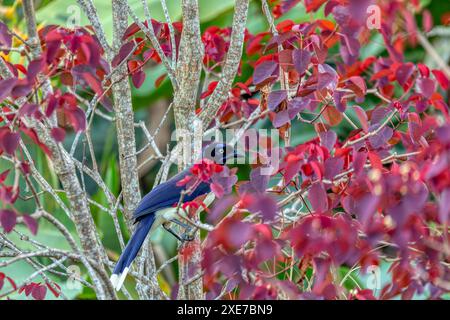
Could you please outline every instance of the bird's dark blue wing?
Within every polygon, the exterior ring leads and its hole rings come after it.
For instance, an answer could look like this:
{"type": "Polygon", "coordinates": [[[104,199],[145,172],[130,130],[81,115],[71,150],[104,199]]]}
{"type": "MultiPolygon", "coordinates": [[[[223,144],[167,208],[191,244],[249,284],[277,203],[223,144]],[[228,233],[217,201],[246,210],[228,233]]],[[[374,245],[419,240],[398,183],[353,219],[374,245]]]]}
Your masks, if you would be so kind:
{"type": "MultiPolygon", "coordinates": [[[[164,183],[157,186],[151,191],[143,197],[140,203],[134,213],[133,217],[137,219],[143,216],[157,211],[163,209],[171,207],[179,201],[182,192],[185,188],[185,186],[177,186],[177,183],[190,173],[189,169],[186,169],[173,177],[164,183]]],[[[205,183],[201,183],[194,191],[193,193],[184,197],[183,202],[191,201],[199,196],[210,192],[209,184],[205,183]]]]}

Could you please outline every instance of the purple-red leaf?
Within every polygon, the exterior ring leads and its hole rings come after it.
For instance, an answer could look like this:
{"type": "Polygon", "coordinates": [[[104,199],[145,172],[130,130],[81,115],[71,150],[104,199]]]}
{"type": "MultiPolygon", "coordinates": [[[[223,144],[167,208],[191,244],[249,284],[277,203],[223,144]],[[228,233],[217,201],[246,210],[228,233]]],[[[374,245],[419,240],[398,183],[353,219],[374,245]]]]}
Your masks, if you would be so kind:
{"type": "Polygon", "coordinates": [[[29,215],[22,215],[25,226],[26,225],[33,235],[36,235],[37,233],[38,227],[38,223],[34,218],[29,215]]]}
{"type": "Polygon", "coordinates": [[[304,73],[306,70],[310,62],[311,58],[311,53],[308,51],[304,49],[294,49],[292,53],[294,66],[296,70],[300,75],[304,73]]]}
{"type": "Polygon", "coordinates": [[[400,85],[404,85],[413,73],[414,69],[414,67],[412,63],[405,63],[407,64],[402,64],[396,71],[396,78],[400,85]]]}
{"type": "Polygon", "coordinates": [[[450,214],[450,187],[447,187],[441,194],[439,202],[439,219],[442,224],[447,224],[449,220],[450,214]]]}
{"type": "Polygon", "coordinates": [[[450,82],[448,78],[445,74],[445,73],[440,70],[434,69],[436,70],[432,70],[432,72],[436,79],[439,83],[442,88],[442,89],[447,90],[449,87],[450,86],[450,82]]]}
{"type": "Polygon", "coordinates": [[[264,61],[256,66],[254,71],[253,78],[253,83],[256,85],[260,84],[267,80],[276,76],[276,72],[278,68],[278,64],[274,61],[264,61]]]}
{"type": "Polygon", "coordinates": [[[125,43],[120,49],[118,54],[116,55],[112,61],[112,67],[117,67],[124,59],[128,57],[133,50],[134,48],[134,42],[132,41],[125,43]]]}
{"type": "Polygon", "coordinates": [[[305,109],[310,103],[310,99],[306,98],[296,97],[288,102],[288,109],[289,117],[292,121],[297,114],[305,109]]]}
{"type": "Polygon", "coordinates": [[[61,142],[64,141],[65,137],[65,130],[61,128],[57,127],[51,129],[51,135],[57,142],[61,142]]]}
{"type": "Polygon", "coordinates": [[[275,216],[277,209],[277,204],[273,197],[269,195],[255,195],[255,199],[251,203],[248,208],[251,212],[260,214],[264,220],[268,221],[272,220],[275,216]]]}
{"type": "MultiPolygon", "coordinates": [[[[388,140],[393,136],[393,129],[387,126],[385,126],[375,135],[370,137],[369,140],[373,148],[376,149],[381,147],[385,145],[388,140]]],[[[380,125],[375,125],[377,126],[372,126],[370,131],[372,131],[376,129],[380,125]]]]}
{"type": "Polygon", "coordinates": [[[366,133],[368,130],[369,125],[368,124],[368,120],[366,112],[359,106],[358,105],[354,105],[353,108],[357,116],[362,128],[366,133]]]}
{"type": "Polygon", "coordinates": [[[47,287],[43,285],[39,284],[36,284],[32,289],[31,296],[36,300],[44,300],[46,295],[47,289],[47,287]]]}
{"type": "Polygon", "coordinates": [[[338,75],[334,69],[330,66],[326,64],[319,64],[318,69],[319,73],[318,77],[318,81],[317,88],[320,89],[327,88],[331,90],[333,90],[336,88],[338,79],[338,75]]]}
{"type": "Polygon", "coordinates": [[[8,78],[10,79],[0,80],[0,102],[4,101],[2,100],[4,99],[10,95],[12,89],[16,84],[18,80],[16,79],[18,78],[8,78]]]}
{"type": "Polygon", "coordinates": [[[38,109],[38,105],[33,103],[28,103],[27,101],[19,110],[19,116],[23,117],[24,116],[33,116],[38,109]]]}
{"type": "Polygon", "coordinates": [[[274,111],[275,111],[278,106],[287,98],[287,92],[284,90],[277,90],[271,92],[268,97],[268,106],[269,110],[274,111]]]}
{"type": "Polygon", "coordinates": [[[283,110],[276,113],[274,118],[272,122],[274,127],[276,128],[280,128],[281,127],[287,123],[290,122],[291,119],[290,119],[288,110],[283,110]]]}
{"type": "Polygon", "coordinates": [[[356,151],[358,152],[354,152],[353,159],[353,168],[356,175],[358,175],[363,171],[368,155],[369,154],[365,151],[356,151]]]}
{"type": "Polygon", "coordinates": [[[428,78],[419,78],[416,82],[416,91],[421,94],[426,98],[429,99],[435,91],[435,83],[432,79],[428,78]]]}
{"type": "Polygon", "coordinates": [[[43,58],[39,58],[30,62],[29,66],[28,64],[27,74],[27,78],[30,83],[35,77],[36,77],[39,72],[41,72],[45,65],[45,62],[43,58]]]}
{"type": "Polygon", "coordinates": [[[86,119],[84,111],[81,108],[77,107],[69,107],[71,108],[66,108],[64,111],[75,131],[84,131],[86,128],[86,119]]]}
{"type": "Polygon", "coordinates": [[[328,207],[328,199],[327,194],[324,187],[322,183],[316,183],[311,186],[311,187],[308,193],[308,198],[315,213],[323,213],[327,211],[328,207]]]}
{"type": "Polygon", "coordinates": [[[7,53],[10,51],[2,48],[11,48],[12,44],[12,36],[8,28],[4,23],[0,21],[0,46],[2,49],[1,51],[7,53]]]}
{"type": "Polygon", "coordinates": [[[324,146],[330,151],[333,150],[335,143],[336,145],[337,138],[337,134],[332,130],[327,130],[329,131],[321,132],[319,135],[321,143],[324,146]]]}
{"type": "Polygon", "coordinates": [[[334,157],[332,158],[328,158],[324,163],[325,170],[324,177],[327,179],[332,180],[335,176],[339,174],[343,168],[344,164],[344,159],[339,157],[339,158],[334,157]]]}
{"type": "Polygon", "coordinates": [[[2,133],[0,133],[0,147],[7,152],[7,153],[13,155],[16,150],[19,144],[20,138],[20,137],[19,133],[7,130],[2,133]]]}
{"type": "Polygon", "coordinates": [[[5,209],[0,211],[0,223],[6,233],[7,233],[11,232],[14,228],[17,222],[17,216],[14,210],[5,209]]]}
{"type": "Polygon", "coordinates": [[[133,84],[136,88],[140,88],[144,82],[145,80],[146,75],[145,72],[144,72],[140,70],[140,71],[135,72],[132,76],[132,80],[133,84]]]}

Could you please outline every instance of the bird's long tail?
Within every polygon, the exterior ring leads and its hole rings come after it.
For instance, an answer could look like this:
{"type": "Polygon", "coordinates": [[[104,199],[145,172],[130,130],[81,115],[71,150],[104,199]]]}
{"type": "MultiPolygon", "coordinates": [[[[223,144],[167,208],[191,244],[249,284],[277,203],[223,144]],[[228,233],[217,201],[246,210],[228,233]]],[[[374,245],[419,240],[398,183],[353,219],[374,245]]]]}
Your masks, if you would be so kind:
{"type": "Polygon", "coordinates": [[[127,245],[121,255],[115,267],[112,275],[110,279],[113,285],[116,290],[120,290],[121,286],[122,286],[128,272],[131,264],[139,251],[155,220],[155,214],[150,214],[143,217],[138,223],[138,225],[127,245]]]}

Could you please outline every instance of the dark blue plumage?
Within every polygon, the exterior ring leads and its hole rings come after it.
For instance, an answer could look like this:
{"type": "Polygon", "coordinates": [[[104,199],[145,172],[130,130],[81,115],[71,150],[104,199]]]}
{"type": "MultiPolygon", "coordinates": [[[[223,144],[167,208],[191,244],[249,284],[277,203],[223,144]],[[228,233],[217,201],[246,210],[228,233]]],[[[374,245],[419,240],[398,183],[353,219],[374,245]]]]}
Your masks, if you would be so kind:
{"type": "MultiPolygon", "coordinates": [[[[185,189],[185,186],[177,186],[178,182],[190,174],[190,168],[189,168],[179,173],[166,182],[157,186],[143,198],[134,213],[133,217],[137,220],[141,217],[148,214],[164,208],[170,207],[177,203],[180,199],[181,192],[185,189]]],[[[205,183],[201,183],[194,191],[191,195],[186,194],[184,198],[184,202],[192,201],[199,196],[210,192],[209,184],[205,183]]]]}
{"type": "MultiPolygon", "coordinates": [[[[183,190],[185,190],[186,186],[177,186],[178,182],[190,174],[190,167],[174,176],[166,182],[155,187],[153,190],[143,197],[133,215],[134,219],[137,224],[136,228],[126,247],[122,253],[114,269],[111,281],[116,289],[119,290],[133,261],[137,255],[148,234],[156,227],[170,219],[170,213],[174,207],[179,201],[183,190]]],[[[224,164],[229,159],[237,156],[236,152],[223,144],[215,144],[210,148],[205,149],[203,156],[211,159],[220,164],[224,164]]],[[[186,194],[183,199],[183,202],[188,202],[211,191],[208,183],[201,182],[191,194],[186,194]]]]}

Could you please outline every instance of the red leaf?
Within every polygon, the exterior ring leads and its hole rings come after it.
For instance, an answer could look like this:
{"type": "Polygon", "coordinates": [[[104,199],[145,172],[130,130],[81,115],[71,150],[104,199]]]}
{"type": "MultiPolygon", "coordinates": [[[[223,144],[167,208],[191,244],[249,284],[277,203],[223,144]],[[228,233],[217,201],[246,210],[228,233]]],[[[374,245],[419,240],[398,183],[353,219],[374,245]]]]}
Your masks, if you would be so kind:
{"type": "Polygon", "coordinates": [[[366,112],[360,106],[354,105],[353,108],[358,118],[363,130],[366,132],[368,131],[368,126],[369,128],[368,121],[368,120],[366,112]]]}
{"type": "Polygon", "coordinates": [[[160,76],[155,80],[155,88],[159,88],[165,79],[166,79],[167,75],[168,74],[164,74],[160,76]]]}
{"type": "Polygon", "coordinates": [[[289,111],[287,110],[282,110],[278,112],[277,112],[274,117],[272,121],[273,125],[275,128],[279,128],[289,122],[290,122],[289,111]]]}
{"type": "Polygon", "coordinates": [[[5,209],[0,211],[0,223],[6,233],[7,233],[11,232],[14,228],[17,222],[17,216],[14,210],[5,209]]]}
{"type": "Polygon", "coordinates": [[[287,97],[287,92],[284,90],[277,90],[271,92],[268,97],[268,106],[269,110],[274,111],[287,97]]]}
{"type": "Polygon", "coordinates": [[[31,116],[35,114],[38,109],[38,105],[33,103],[25,103],[24,106],[23,104],[19,110],[19,116],[23,117],[24,116],[31,116]]]}
{"type": "Polygon", "coordinates": [[[39,146],[48,156],[51,156],[51,153],[48,147],[40,141],[36,133],[33,129],[24,127],[21,127],[20,130],[33,140],[33,142],[39,146]]]}
{"type": "Polygon", "coordinates": [[[348,79],[353,83],[353,85],[349,85],[350,89],[354,91],[357,97],[364,97],[365,93],[366,95],[367,88],[365,82],[363,78],[359,76],[353,76],[348,79]]]}
{"type": "MultiPolygon", "coordinates": [[[[10,284],[13,289],[13,290],[17,290],[17,286],[13,279],[7,276],[6,277],[6,278],[10,284]]],[[[1,285],[0,288],[1,290],[1,285]]]]}
{"type": "Polygon", "coordinates": [[[419,63],[418,62],[417,66],[419,70],[422,77],[424,77],[428,78],[430,74],[430,70],[429,69],[426,65],[419,63]]]}
{"type": "Polygon", "coordinates": [[[34,60],[29,63],[27,71],[27,78],[29,82],[33,81],[37,74],[42,71],[42,70],[45,66],[45,62],[43,58],[39,58],[39,59],[34,60]]]}
{"type": "MultiPolygon", "coordinates": [[[[393,135],[393,129],[387,126],[384,126],[376,135],[369,137],[369,141],[373,148],[377,149],[378,148],[383,147],[393,135]]],[[[370,127],[374,130],[380,126],[381,125],[376,124],[376,125],[370,127]]]]}
{"type": "Polygon", "coordinates": [[[353,156],[353,166],[355,174],[358,175],[363,171],[366,161],[368,154],[367,152],[363,151],[357,151],[359,152],[355,152],[353,156]]]}
{"type": "MultiPolygon", "coordinates": [[[[0,21],[0,47],[5,48],[11,48],[12,44],[12,36],[6,24],[0,21]]],[[[6,53],[8,53],[8,50],[0,50],[6,53]]]]}
{"type": "Polygon", "coordinates": [[[2,102],[4,98],[8,97],[10,94],[12,89],[16,84],[18,80],[16,79],[18,78],[8,78],[10,79],[0,80],[0,102],[2,102]]]}
{"type": "Polygon", "coordinates": [[[206,91],[201,94],[200,99],[203,99],[211,95],[214,91],[218,83],[218,81],[213,81],[209,83],[206,91]]]}
{"type": "Polygon", "coordinates": [[[280,67],[284,70],[282,71],[288,72],[293,69],[292,52],[292,50],[290,49],[287,49],[280,51],[278,55],[279,63],[280,67]]]}
{"type": "Polygon", "coordinates": [[[75,131],[79,132],[80,131],[84,131],[86,128],[86,119],[84,111],[81,108],[77,107],[68,107],[64,108],[64,113],[68,118],[71,124],[75,131]]]}
{"type": "Polygon", "coordinates": [[[128,57],[134,48],[134,42],[132,41],[125,43],[120,49],[118,54],[116,55],[112,61],[112,67],[117,67],[124,59],[128,57]]]}
{"type": "Polygon", "coordinates": [[[277,209],[277,204],[273,197],[269,195],[264,194],[264,195],[260,194],[256,195],[251,196],[246,197],[251,200],[248,206],[248,211],[255,213],[260,213],[264,220],[271,220],[275,217],[277,209]]]}
{"type": "MultiPolygon", "coordinates": [[[[25,295],[28,296],[31,294],[34,288],[34,287],[38,285],[37,283],[31,283],[23,287],[25,292],[25,295]]],[[[19,294],[21,292],[20,290],[19,294]]]]}
{"type": "Polygon", "coordinates": [[[95,76],[88,72],[83,72],[82,75],[83,78],[91,89],[99,96],[103,95],[103,91],[101,83],[95,76]]]}
{"type": "Polygon", "coordinates": [[[322,115],[325,119],[331,126],[335,126],[339,124],[342,120],[342,115],[334,106],[328,105],[325,109],[322,115]]]}
{"type": "Polygon", "coordinates": [[[61,142],[64,141],[65,137],[65,133],[66,134],[64,129],[57,127],[51,129],[51,135],[57,142],[61,142]]]}
{"type": "Polygon", "coordinates": [[[6,170],[0,174],[0,184],[3,184],[7,177],[10,171],[10,169],[6,170]]]}
{"type": "Polygon", "coordinates": [[[413,73],[414,69],[414,67],[412,63],[407,63],[403,64],[397,69],[396,74],[396,78],[400,85],[405,85],[408,80],[413,73]]]}
{"type": "Polygon", "coordinates": [[[370,162],[373,168],[375,168],[381,170],[383,169],[383,165],[380,158],[377,154],[373,152],[369,152],[368,155],[370,162]]]}
{"type": "Polygon", "coordinates": [[[19,133],[15,132],[12,132],[8,130],[4,130],[3,132],[0,132],[0,147],[8,153],[8,154],[13,155],[19,145],[20,137],[19,133]]]}
{"type": "Polygon", "coordinates": [[[211,189],[215,195],[215,196],[219,198],[223,196],[224,194],[224,190],[220,184],[215,183],[211,183],[210,185],[211,189]]]}
{"type": "Polygon", "coordinates": [[[61,288],[57,283],[53,282],[51,284],[47,282],[46,281],[46,285],[48,288],[57,299],[59,297],[61,292],[61,288]]]}
{"type": "Polygon", "coordinates": [[[308,198],[315,213],[322,213],[327,211],[328,207],[328,198],[324,187],[322,183],[316,183],[314,184],[313,184],[308,193],[308,198]]]}
{"type": "Polygon", "coordinates": [[[297,50],[293,50],[292,54],[293,58],[293,61],[296,71],[301,75],[305,72],[308,67],[309,64],[311,59],[311,53],[308,51],[304,49],[295,49],[297,50]]]}
{"type": "Polygon", "coordinates": [[[145,80],[146,75],[145,72],[141,71],[137,71],[139,72],[135,72],[132,76],[132,80],[133,84],[136,88],[140,88],[144,82],[145,80]]]}
{"type": "Polygon", "coordinates": [[[276,62],[271,60],[272,61],[265,61],[257,65],[255,68],[253,76],[253,83],[256,85],[261,84],[267,80],[271,79],[277,76],[276,70],[277,72],[278,65],[276,62]]]}
{"type": "Polygon", "coordinates": [[[421,94],[426,98],[429,99],[435,91],[435,81],[429,78],[418,78],[416,82],[416,91],[421,94]]]}
{"type": "Polygon", "coordinates": [[[442,224],[444,224],[448,223],[450,216],[450,187],[446,187],[448,188],[444,189],[440,196],[439,203],[439,219],[442,224]]]}
{"type": "Polygon", "coordinates": [[[47,290],[46,286],[39,284],[38,284],[34,286],[31,293],[33,298],[36,300],[44,300],[46,295],[47,290]]]}
{"type": "Polygon", "coordinates": [[[29,215],[24,215],[22,216],[25,224],[34,236],[35,234],[36,236],[38,228],[38,224],[36,220],[32,217],[29,215]]]}
{"type": "Polygon", "coordinates": [[[450,83],[450,82],[447,76],[442,71],[435,69],[436,70],[432,70],[432,72],[436,79],[444,90],[448,90],[450,83]]]}
{"type": "Polygon", "coordinates": [[[423,28],[426,33],[430,31],[433,27],[433,18],[429,10],[427,9],[423,11],[422,18],[422,22],[423,28]]]}

